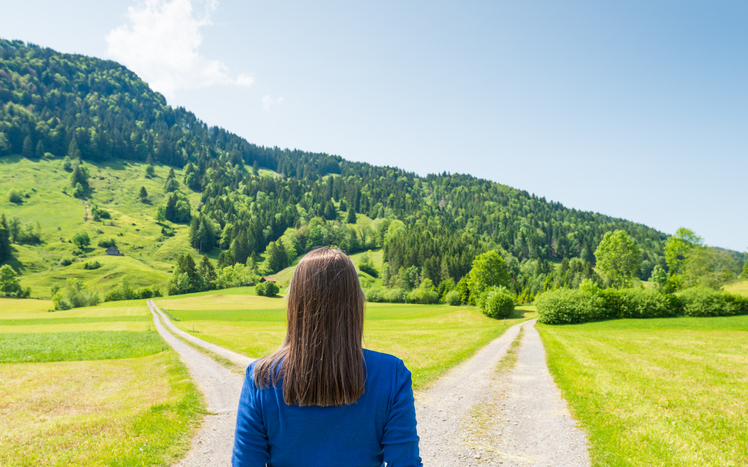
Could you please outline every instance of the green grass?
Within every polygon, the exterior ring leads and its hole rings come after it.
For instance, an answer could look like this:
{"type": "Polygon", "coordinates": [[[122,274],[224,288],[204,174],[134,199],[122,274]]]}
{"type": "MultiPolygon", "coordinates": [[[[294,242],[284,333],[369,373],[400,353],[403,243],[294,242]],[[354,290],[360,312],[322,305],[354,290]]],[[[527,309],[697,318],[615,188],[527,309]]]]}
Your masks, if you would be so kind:
{"type": "MultiPolygon", "coordinates": [[[[415,388],[422,388],[451,367],[472,355],[479,349],[500,335],[511,325],[533,316],[534,308],[520,306],[512,318],[506,322],[489,319],[473,307],[451,307],[444,305],[418,305],[373,303],[367,305],[365,325],[365,348],[393,354],[403,359],[412,373],[415,388]]],[[[175,324],[181,329],[205,340],[255,358],[270,353],[279,347],[285,337],[286,325],[285,303],[282,299],[235,295],[224,295],[219,292],[212,295],[202,295],[186,299],[178,297],[156,300],[157,304],[179,320],[175,324]]]]}
{"type": "Polygon", "coordinates": [[[37,300],[19,300],[1,299],[0,304],[0,441],[0,465],[170,465],[189,448],[191,437],[205,408],[201,396],[190,379],[187,369],[154,330],[145,301],[114,302],[101,306],[48,313],[49,302],[37,300]]]}
{"type": "MultiPolygon", "coordinates": [[[[49,297],[51,287],[69,278],[79,278],[104,294],[127,273],[134,287],[155,285],[163,287],[178,256],[192,251],[188,243],[188,225],[174,225],[175,235],[159,242],[162,227],[155,222],[156,208],[164,196],[163,186],[169,167],[157,166],[155,178],[146,178],[143,164],[104,163],[98,164],[84,163],[91,175],[92,197],[82,201],[64,193],[63,188],[69,187],[69,173],[63,170],[61,158],[35,161],[12,156],[0,158],[0,186],[16,187],[30,196],[19,205],[10,203],[7,196],[0,197],[0,212],[9,218],[17,217],[25,224],[41,224],[43,245],[13,245],[15,259],[10,264],[22,274],[20,278],[23,285],[32,287],[34,297],[49,297]],[[85,231],[90,235],[93,244],[84,250],[86,256],[81,261],[65,267],[60,266],[61,258],[70,258],[75,247],[70,240],[75,233],[85,231]],[[125,253],[124,257],[104,256],[104,249],[97,246],[98,240],[116,238],[119,248],[125,253]],[[95,222],[89,217],[92,203],[108,210],[113,219],[95,222]],[[82,270],[84,261],[100,261],[102,268],[94,270],[82,270]],[[137,195],[142,185],[149,193],[149,204],[141,203],[137,195]]],[[[193,206],[197,206],[200,195],[183,188],[193,206]]],[[[178,181],[182,178],[180,169],[175,171],[178,181]]]]}
{"type": "Polygon", "coordinates": [[[638,320],[622,320],[562,326],[537,325],[547,351],[549,366],[575,416],[589,435],[594,466],[691,466],[695,465],[740,466],[748,465],[748,324],[748,316],[718,318],[681,318],[638,320]]]}
{"type": "Polygon", "coordinates": [[[30,334],[0,333],[0,363],[37,362],[49,362],[115,359],[141,357],[157,353],[166,349],[166,345],[155,331],[149,332],[57,332],[30,334]]]}
{"type": "Polygon", "coordinates": [[[112,360],[44,363],[21,363],[0,365],[0,445],[0,465],[7,466],[47,465],[52,466],[83,465],[136,466],[160,466],[172,464],[189,449],[191,439],[205,409],[204,401],[175,352],[168,350],[148,357],[112,360]]]}
{"type": "Polygon", "coordinates": [[[744,280],[737,282],[723,286],[723,290],[735,294],[744,296],[748,296],[748,280],[744,280]]]}

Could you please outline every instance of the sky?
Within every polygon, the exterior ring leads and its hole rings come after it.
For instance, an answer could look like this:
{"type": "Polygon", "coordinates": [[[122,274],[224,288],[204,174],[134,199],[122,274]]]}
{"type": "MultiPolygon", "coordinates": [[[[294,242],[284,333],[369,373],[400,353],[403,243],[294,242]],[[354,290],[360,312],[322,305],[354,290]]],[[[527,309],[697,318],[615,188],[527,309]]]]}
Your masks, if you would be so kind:
{"type": "Polygon", "coordinates": [[[132,0],[0,1],[0,37],[27,41],[68,53],[78,53],[118,61],[133,70],[172,105],[185,107],[210,125],[222,126],[256,144],[340,155],[345,159],[399,167],[423,175],[430,173],[467,173],[518,188],[576,209],[598,212],[646,224],[670,235],[683,226],[702,236],[706,244],[742,251],[748,250],[748,6],[746,1],[493,1],[387,1],[132,0]]]}

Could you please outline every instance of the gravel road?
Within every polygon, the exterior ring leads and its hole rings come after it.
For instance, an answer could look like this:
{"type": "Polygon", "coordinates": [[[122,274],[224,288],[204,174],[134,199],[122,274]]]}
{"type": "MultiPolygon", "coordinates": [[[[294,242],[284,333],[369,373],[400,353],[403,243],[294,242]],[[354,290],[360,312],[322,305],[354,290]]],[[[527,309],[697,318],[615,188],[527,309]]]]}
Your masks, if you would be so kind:
{"type": "Polygon", "coordinates": [[[474,466],[485,465],[520,466],[590,466],[586,437],[577,427],[547,368],[543,346],[532,320],[512,327],[466,362],[456,367],[427,390],[416,394],[416,405],[421,453],[425,466],[474,466]],[[519,332],[520,326],[525,328],[514,369],[502,372],[496,367],[519,332]]]}
{"type": "Polygon", "coordinates": [[[170,320],[155,303],[153,300],[149,300],[148,304],[151,309],[156,311],[160,315],[170,332],[175,334],[228,360],[239,366],[245,370],[249,364],[255,360],[249,357],[242,355],[219,346],[200,339],[188,333],[181,330],[173,324],[170,320]]]}
{"type": "MultiPolygon", "coordinates": [[[[513,326],[467,361],[451,370],[428,389],[415,394],[421,454],[425,466],[477,466],[494,465],[528,467],[533,466],[564,466],[585,467],[590,465],[586,436],[578,429],[547,368],[544,349],[533,320],[513,326]],[[515,366],[512,370],[497,371],[497,367],[522,327],[524,331],[515,366]]],[[[206,416],[188,454],[176,465],[180,467],[229,465],[233,443],[236,414],[243,378],[170,334],[161,323],[161,319],[171,331],[243,367],[247,366],[252,359],[201,340],[176,328],[152,301],[148,301],[156,328],[162,336],[180,355],[205,397],[211,414],[206,416]]]]}
{"type": "MultiPolygon", "coordinates": [[[[150,300],[148,304],[151,310],[156,328],[165,341],[178,352],[182,361],[186,364],[194,380],[205,397],[210,414],[204,418],[197,435],[193,438],[191,451],[175,466],[184,467],[197,467],[230,466],[238,404],[244,377],[228,369],[209,357],[176,338],[162,326],[155,304],[150,300]]],[[[171,324],[162,313],[161,315],[165,323],[171,324]]]]}

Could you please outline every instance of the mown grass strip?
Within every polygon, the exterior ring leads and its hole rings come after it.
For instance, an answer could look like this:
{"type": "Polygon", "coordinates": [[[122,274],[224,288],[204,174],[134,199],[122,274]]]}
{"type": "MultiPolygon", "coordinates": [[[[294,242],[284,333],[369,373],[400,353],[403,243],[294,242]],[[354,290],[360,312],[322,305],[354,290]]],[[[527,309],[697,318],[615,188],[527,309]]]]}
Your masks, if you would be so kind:
{"type": "Polygon", "coordinates": [[[520,327],[517,335],[512,342],[506,352],[506,353],[501,359],[496,366],[496,373],[504,373],[512,370],[516,364],[518,357],[517,352],[522,343],[522,341],[524,334],[524,326],[520,327]]]}
{"type": "Polygon", "coordinates": [[[613,321],[562,326],[536,325],[546,348],[550,370],[570,405],[572,412],[589,436],[593,466],[645,466],[656,465],[682,467],[697,465],[748,466],[748,375],[748,319],[742,316],[723,318],[681,318],[613,321]]]}
{"type": "Polygon", "coordinates": [[[68,324],[93,323],[104,322],[127,322],[150,321],[149,316],[112,316],[110,317],[82,317],[60,318],[45,318],[23,319],[0,319],[0,326],[42,325],[51,324],[57,324],[61,325],[68,324]]]}
{"type": "Polygon", "coordinates": [[[0,363],[39,362],[50,362],[117,359],[148,356],[165,350],[167,346],[155,331],[147,332],[114,332],[70,332],[48,333],[0,333],[0,363]]]}

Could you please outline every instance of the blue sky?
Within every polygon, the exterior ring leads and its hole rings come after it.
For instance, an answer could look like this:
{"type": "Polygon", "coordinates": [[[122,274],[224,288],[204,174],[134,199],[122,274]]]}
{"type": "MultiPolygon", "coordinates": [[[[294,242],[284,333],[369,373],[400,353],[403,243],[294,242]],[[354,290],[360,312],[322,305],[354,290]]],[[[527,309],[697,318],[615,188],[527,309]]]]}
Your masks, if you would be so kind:
{"type": "Polygon", "coordinates": [[[544,1],[514,2],[417,1],[335,2],[177,0],[25,2],[1,2],[0,37],[29,41],[60,50],[122,61],[168,98],[170,104],[183,106],[211,125],[220,125],[258,144],[337,154],[347,159],[396,166],[423,175],[434,172],[465,172],[532,192],[571,207],[626,218],[671,233],[683,225],[703,236],[707,244],[748,251],[747,181],[748,177],[748,2],[671,1],[647,2],[544,1]]]}

